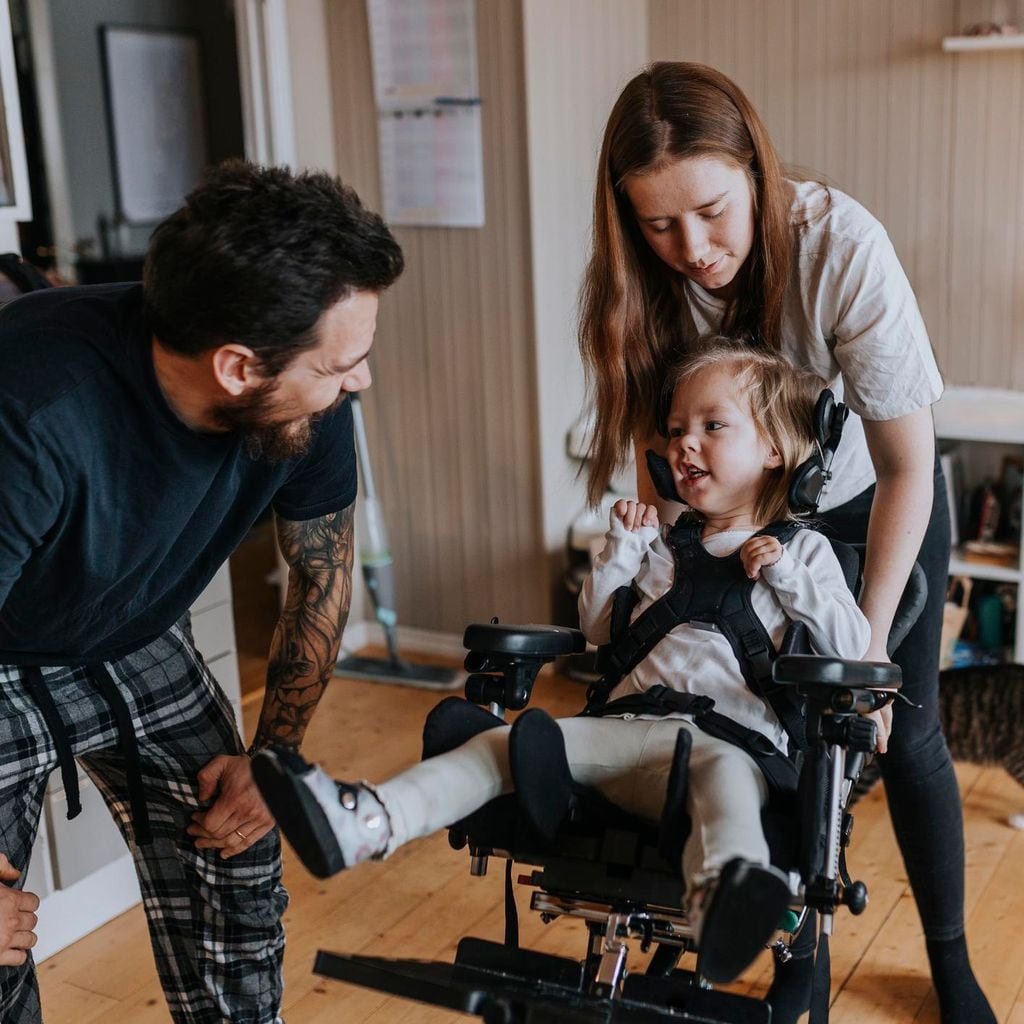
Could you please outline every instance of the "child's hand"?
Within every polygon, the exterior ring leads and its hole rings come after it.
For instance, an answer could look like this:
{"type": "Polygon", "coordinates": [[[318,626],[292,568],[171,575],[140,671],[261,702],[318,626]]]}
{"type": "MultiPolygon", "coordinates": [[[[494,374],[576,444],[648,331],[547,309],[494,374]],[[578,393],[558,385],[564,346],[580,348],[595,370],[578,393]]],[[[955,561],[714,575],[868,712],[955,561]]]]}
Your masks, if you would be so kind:
{"type": "Polygon", "coordinates": [[[654,505],[649,505],[631,500],[620,499],[614,505],[612,510],[614,517],[618,518],[626,531],[635,532],[643,526],[658,527],[659,523],[657,510],[654,505]]]}
{"type": "Polygon", "coordinates": [[[783,551],[781,543],[774,537],[760,535],[751,538],[743,544],[740,550],[740,556],[745,572],[749,578],[755,580],[759,578],[761,568],[773,565],[782,557],[783,551]]]}

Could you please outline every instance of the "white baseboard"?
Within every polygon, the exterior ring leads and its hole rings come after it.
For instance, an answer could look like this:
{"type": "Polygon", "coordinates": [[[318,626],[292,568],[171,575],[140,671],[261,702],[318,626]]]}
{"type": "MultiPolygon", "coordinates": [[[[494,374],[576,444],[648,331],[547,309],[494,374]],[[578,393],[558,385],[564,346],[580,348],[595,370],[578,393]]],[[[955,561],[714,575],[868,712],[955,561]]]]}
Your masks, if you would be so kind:
{"type": "MultiPolygon", "coordinates": [[[[466,654],[461,635],[409,627],[400,626],[398,628],[398,643],[402,653],[431,655],[462,660],[466,654]]],[[[367,645],[383,646],[385,642],[385,635],[382,627],[375,621],[349,622],[346,626],[343,639],[344,651],[353,652],[367,645]]]]}
{"type": "Polygon", "coordinates": [[[131,855],[126,854],[84,878],[68,888],[54,891],[41,900],[38,912],[38,943],[32,953],[38,964],[142,901],[131,855]]]}

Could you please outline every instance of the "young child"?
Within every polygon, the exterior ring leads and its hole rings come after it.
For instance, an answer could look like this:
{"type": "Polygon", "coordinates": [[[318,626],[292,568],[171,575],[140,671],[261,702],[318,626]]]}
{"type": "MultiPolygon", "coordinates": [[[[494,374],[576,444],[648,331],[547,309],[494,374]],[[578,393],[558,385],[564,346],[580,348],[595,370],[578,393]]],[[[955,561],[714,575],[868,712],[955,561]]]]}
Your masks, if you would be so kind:
{"type": "MultiPolygon", "coordinates": [[[[714,698],[716,711],[763,736],[785,756],[788,744],[782,724],[765,702],[749,689],[728,639],[701,623],[676,625],[614,689],[602,715],[558,720],[571,776],[631,813],[659,821],[679,729],[689,729],[692,738],[687,803],[693,826],[682,857],[688,908],[702,954],[702,970],[711,980],[726,981],[740,973],[774,932],[791,896],[787,877],[772,867],[759,816],[769,789],[755,759],[738,745],[708,734],[682,713],[616,713],[614,700],[661,686],[714,698]]],[[[770,523],[789,518],[788,493],[791,474],[813,451],[812,412],[823,383],[771,354],[724,342],[712,342],[678,371],[668,418],[668,460],[677,489],[701,524],[701,544],[709,555],[722,560],[738,550],[744,572],[755,581],[750,602],[777,650],[791,621],[805,623],[815,652],[855,660],[867,650],[870,628],[855,603],[828,540],[810,529],[799,529],[786,545],[757,531],[770,523]]],[[[308,865],[325,854],[339,867],[389,855],[401,844],[457,821],[513,787],[508,754],[509,726],[483,731],[458,749],[422,762],[381,785],[339,783],[285,751],[263,751],[253,760],[256,778],[281,827],[308,865]]],[[[621,500],[613,507],[607,541],[580,596],[581,625],[592,643],[608,643],[614,593],[630,583],[640,598],[630,617],[634,620],[672,585],[676,564],[654,507],[621,500]]]]}

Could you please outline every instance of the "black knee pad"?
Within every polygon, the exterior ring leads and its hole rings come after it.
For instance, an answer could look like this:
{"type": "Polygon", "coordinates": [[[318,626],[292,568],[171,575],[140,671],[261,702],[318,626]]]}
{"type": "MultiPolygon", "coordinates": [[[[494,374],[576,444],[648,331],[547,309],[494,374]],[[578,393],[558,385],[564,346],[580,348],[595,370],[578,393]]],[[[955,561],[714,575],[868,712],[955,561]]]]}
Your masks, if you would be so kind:
{"type": "Polygon", "coordinates": [[[686,799],[689,759],[692,746],[692,735],[686,727],[681,726],[678,732],[666,792],[666,798],[659,830],[658,852],[670,863],[677,864],[681,862],[683,849],[691,829],[691,822],[686,809],[686,799]]]}
{"type": "Polygon", "coordinates": [[[481,732],[507,724],[503,720],[463,698],[454,696],[444,699],[432,709],[425,720],[423,734],[423,760],[454,750],[481,732]]]}
{"type": "Polygon", "coordinates": [[[528,823],[543,840],[551,842],[570,811],[573,802],[572,783],[562,732],[557,723],[543,709],[535,708],[523,712],[513,724],[509,737],[509,751],[510,767],[520,811],[528,823]]]}

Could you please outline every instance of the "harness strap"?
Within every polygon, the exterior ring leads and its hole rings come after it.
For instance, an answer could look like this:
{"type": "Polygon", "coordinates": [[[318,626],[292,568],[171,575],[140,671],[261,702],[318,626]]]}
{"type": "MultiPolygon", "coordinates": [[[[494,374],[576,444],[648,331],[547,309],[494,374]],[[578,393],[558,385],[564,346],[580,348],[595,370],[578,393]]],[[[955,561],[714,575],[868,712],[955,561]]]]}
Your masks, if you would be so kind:
{"type": "Polygon", "coordinates": [[[610,633],[613,643],[628,631],[633,610],[639,600],[639,593],[630,585],[617,588],[613,596],[610,626],[610,633]]]}
{"type": "Polygon", "coordinates": [[[513,861],[510,856],[506,863],[504,890],[505,890],[505,946],[510,949],[519,949],[519,926],[517,905],[515,899],[513,880],[513,861]]]}
{"type": "MultiPolygon", "coordinates": [[[[598,660],[604,675],[587,693],[588,706],[603,704],[621,680],[636,668],[676,626],[692,620],[694,589],[692,580],[698,557],[708,557],[701,544],[702,523],[684,512],[666,538],[675,563],[673,582],[668,591],[643,611],[631,625],[628,620],[637,599],[634,593],[630,604],[620,588],[613,601],[611,643],[598,660]]],[[[712,624],[717,625],[733,649],[748,688],[768,705],[780,721],[793,747],[800,752],[807,748],[805,724],[801,710],[789,688],[775,686],[771,678],[772,666],[776,653],[770,637],[754,611],[751,598],[754,582],[739,577],[715,598],[716,610],[711,615],[712,624]]],[[[773,536],[784,546],[802,526],[798,522],[787,521],[768,524],[755,535],[773,536]]],[[[716,575],[717,586],[722,586],[721,577],[716,575]]],[[[739,567],[738,554],[731,557],[739,567]]]]}
{"type": "Polygon", "coordinates": [[[33,664],[24,667],[24,684],[27,692],[39,710],[52,740],[57,756],[67,804],[67,819],[71,820],[81,813],[80,791],[77,768],[67,732],[51,693],[45,683],[41,669],[33,664]]]}
{"type": "Polygon", "coordinates": [[[104,662],[87,666],[97,688],[110,707],[115,719],[120,749],[125,759],[126,776],[131,814],[137,846],[153,842],[142,779],[141,762],[137,739],[131,713],[111,671],[104,662]]]}
{"type": "Polygon", "coordinates": [[[827,1024],[829,1019],[831,970],[829,942],[829,936],[822,931],[819,936],[814,962],[812,978],[809,1024],[827,1024]]]}
{"type": "Polygon", "coordinates": [[[681,622],[692,593],[692,583],[683,563],[689,561],[691,545],[700,543],[701,525],[683,512],[666,538],[676,564],[672,584],[668,592],[652,603],[627,629],[617,636],[613,632],[613,638],[602,661],[605,675],[587,691],[588,703],[603,703],[620,681],[634,669],[674,627],[681,622]]]}
{"type": "Polygon", "coordinates": [[[846,846],[840,847],[839,862],[839,876],[843,885],[848,889],[853,883],[849,874],[846,853],[846,846]]]}
{"type": "Polygon", "coordinates": [[[639,694],[627,696],[606,704],[585,709],[584,715],[599,717],[633,713],[663,715],[674,713],[689,715],[697,727],[707,734],[730,743],[748,753],[759,767],[770,787],[778,792],[796,792],[799,773],[799,758],[787,757],[762,733],[744,726],[714,710],[715,702],[708,696],[676,691],[659,684],[639,694]]]}
{"type": "Polygon", "coordinates": [[[634,622],[627,632],[609,653],[607,660],[608,669],[600,684],[605,697],[627,675],[643,661],[662,638],[670,632],[680,621],[667,600],[665,603],[655,602],[634,622]]]}

